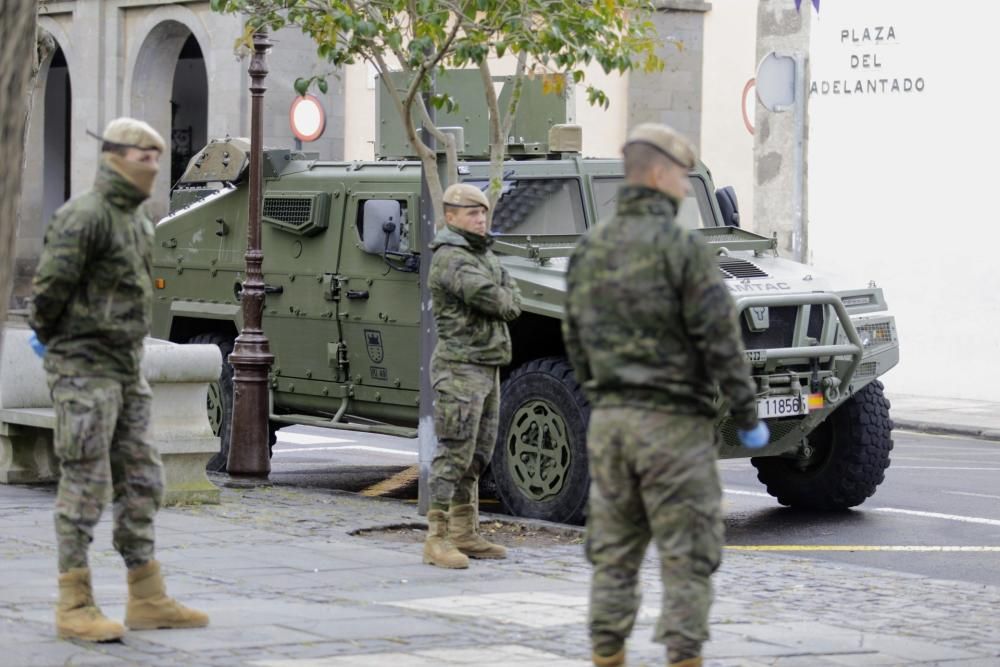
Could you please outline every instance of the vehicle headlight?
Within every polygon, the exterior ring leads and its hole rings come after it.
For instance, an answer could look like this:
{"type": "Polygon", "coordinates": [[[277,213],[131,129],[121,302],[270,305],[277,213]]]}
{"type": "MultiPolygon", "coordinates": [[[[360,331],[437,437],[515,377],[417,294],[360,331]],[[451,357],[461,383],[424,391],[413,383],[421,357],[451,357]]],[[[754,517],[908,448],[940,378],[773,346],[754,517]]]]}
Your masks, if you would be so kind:
{"type": "Polygon", "coordinates": [[[868,348],[871,346],[872,338],[870,330],[858,328],[857,331],[858,334],[863,347],[868,348]]]}
{"type": "Polygon", "coordinates": [[[893,323],[890,319],[856,324],[856,330],[864,348],[868,349],[890,344],[894,343],[896,339],[893,323]]]}
{"type": "MultiPolygon", "coordinates": [[[[894,318],[885,316],[876,318],[864,317],[856,317],[851,319],[863,347],[866,351],[898,343],[894,318]]],[[[844,330],[838,325],[836,338],[837,344],[848,344],[849,340],[844,330]]]]}

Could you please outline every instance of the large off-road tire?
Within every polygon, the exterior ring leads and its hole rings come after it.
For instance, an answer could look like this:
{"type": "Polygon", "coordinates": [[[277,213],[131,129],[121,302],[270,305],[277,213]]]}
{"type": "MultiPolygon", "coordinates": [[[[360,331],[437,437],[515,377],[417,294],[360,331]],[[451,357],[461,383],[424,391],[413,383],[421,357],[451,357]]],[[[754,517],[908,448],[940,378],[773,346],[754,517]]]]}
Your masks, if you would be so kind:
{"type": "Polygon", "coordinates": [[[516,516],[566,523],[581,523],[584,517],[589,485],[586,449],[586,435],[590,407],[566,359],[561,357],[548,357],[530,361],[515,369],[502,384],[497,444],[491,465],[492,477],[498,497],[506,510],[516,516]]]}
{"type": "MultiPolygon", "coordinates": [[[[220,439],[220,449],[208,462],[205,469],[211,472],[226,472],[231,439],[231,420],[233,404],[233,369],[228,359],[233,350],[234,340],[232,336],[220,333],[205,333],[193,337],[186,341],[190,344],[212,344],[218,347],[222,356],[222,366],[219,380],[209,384],[207,400],[207,406],[209,421],[213,431],[220,439]]],[[[282,425],[269,420],[268,442],[269,446],[269,456],[273,456],[273,448],[277,438],[276,433],[282,425]]]]}
{"type": "Polygon", "coordinates": [[[882,383],[876,380],[859,391],[836,410],[809,436],[809,444],[813,449],[813,455],[806,461],[780,457],[766,457],[750,459],[758,472],[758,478],[766,487],[769,494],[776,497],[781,504],[793,507],[828,511],[841,510],[860,505],[875,492],[890,464],[890,453],[893,447],[891,434],[893,427],[889,412],[890,404],[884,395],[882,383]]]}

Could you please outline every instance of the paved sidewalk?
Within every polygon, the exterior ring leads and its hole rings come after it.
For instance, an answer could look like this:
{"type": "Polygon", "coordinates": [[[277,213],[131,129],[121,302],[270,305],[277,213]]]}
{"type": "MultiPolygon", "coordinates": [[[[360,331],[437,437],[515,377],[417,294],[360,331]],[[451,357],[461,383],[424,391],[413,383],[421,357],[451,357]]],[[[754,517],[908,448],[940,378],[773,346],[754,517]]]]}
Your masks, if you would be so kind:
{"type": "MultiPolygon", "coordinates": [[[[0,492],[0,663],[6,667],[71,665],[108,666],[120,665],[302,667],[418,667],[472,665],[479,667],[585,667],[590,664],[585,623],[589,570],[579,545],[516,546],[506,562],[475,562],[468,571],[446,571],[422,565],[420,544],[352,536],[357,529],[420,522],[412,504],[326,492],[272,487],[223,490],[223,505],[163,510],[158,519],[159,552],[171,594],[212,614],[212,625],[205,629],[129,633],[122,644],[86,645],[55,640],[51,623],[56,592],[51,510],[53,490],[3,486],[0,492]]],[[[716,578],[717,594],[707,664],[715,666],[938,665],[1000,665],[1000,589],[775,555],[730,552],[716,578]]],[[[110,524],[106,518],[100,525],[92,552],[96,597],[110,617],[122,618],[126,592],[124,567],[110,547],[110,524]]],[[[630,665],[663,665],[663,649],[649,641],[660,595],[655,565],[649,560],[643,572],[645,601],[629,652],[630,665]]]]}
{"type": "Polygon", "coordinates": [[[992,402],[961,399],[938,398],[889,393],[888,397],[891,404],[891,414],[897,428],[916,431],[960,435],[1000,441],[1000,402],[992,402]]]}

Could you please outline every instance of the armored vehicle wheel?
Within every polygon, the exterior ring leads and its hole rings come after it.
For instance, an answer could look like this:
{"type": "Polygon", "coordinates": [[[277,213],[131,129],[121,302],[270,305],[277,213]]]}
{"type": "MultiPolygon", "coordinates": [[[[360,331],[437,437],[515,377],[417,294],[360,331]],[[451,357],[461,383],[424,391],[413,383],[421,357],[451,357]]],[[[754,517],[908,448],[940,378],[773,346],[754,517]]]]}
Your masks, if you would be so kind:
{"type": "Polygon", "coordinates": [[[218,382],[210,383],[208,389],[207,405],[209,421],[213,431],[220,439],[220,451],[211,458],[205,469],[214,472],[225,472],[230,442],[233,393],[233,369],[227,359],[233,350],[234,340],[232,336],[220,333],[205,333],[193,337],[186,342],[190,344],[210,344],[218,347],[222,355],[222,369],[218,382]]]}
{"type": "Polygon", "coordinates": [[[872,495],[884,478],[884,472],[890,464],[890,452],[893,446],[891,435],[893,424],[889,415],[890,403],[884,396],[882,382],[874,381],[844,403],[808,437],[813,453],[808,459],[768,457],[750,459],[758,472],[758,479],[766,485],[767,491],[783,505],[818,510],[841,510],[859,505],[872,495]]]}
{"type": "MultiPolygon", "coordinates": [[[[218,382],[211,383],[208,388],[207,405],[209,421],[213,431],[220,439],[220,450],[210,460],[206,466],[207,470],[213,472],[225,472],[231,440],[231,419],[233,403],[233,369],[227,358],[233,352],[234,340],[232,336],[219,333],[205,333],[193,337],[186,341],[190,344],[211,344],[219,347],[222,357],[222,368],[218,382]]],[[[269,421],[269,454],[273,455],[273,447],[276,441],[276,433],[279,425],[269,421]]]]}
{"type": "Polygon", "coordinates": [[[563,357],[548,357],[531,361],[514,370],[502,385],[498,437],[491,468],[497,494],[506,510],[515,516],[578,524],[583,520],[589,485],[586,450],[586,432],[590,408],[568,362],[563,357]]]}

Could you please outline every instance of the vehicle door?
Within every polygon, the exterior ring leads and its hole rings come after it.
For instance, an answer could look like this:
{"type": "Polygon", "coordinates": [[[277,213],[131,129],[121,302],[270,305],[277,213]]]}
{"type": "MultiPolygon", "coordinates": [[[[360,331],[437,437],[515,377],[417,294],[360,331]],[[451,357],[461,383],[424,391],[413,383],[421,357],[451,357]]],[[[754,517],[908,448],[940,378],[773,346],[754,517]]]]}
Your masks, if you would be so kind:
{"type": "MultiPolygon", "coordinates": [[[[347,201],[338,272],[340,283],[338,306],[341,330],[355,401],[414,408],[419,391],[419,323],[420,317],[419,258],[417,254],[418,198],[415,192],[365,190],[361,188],[350,191],[347,201]]],[[[373,411],[388,417],[396,412],[388,409],[373,411]]]]}
{"type": "Polygon", "coordinates": [[[263,328],[275,357],[273,368],[277,392],[302,396],[325,396],[338,395],[331,384],[345,379],[338,376],[336,353],[340,339],[333,291],[342,235],[341,230],[344,215],[345,189],[342,183],[317,183],[314,188],[302,183],[286,184],[271,183],[263,200],[262,225],[263,270],[268,288],[265,304],[263,328]]]}

